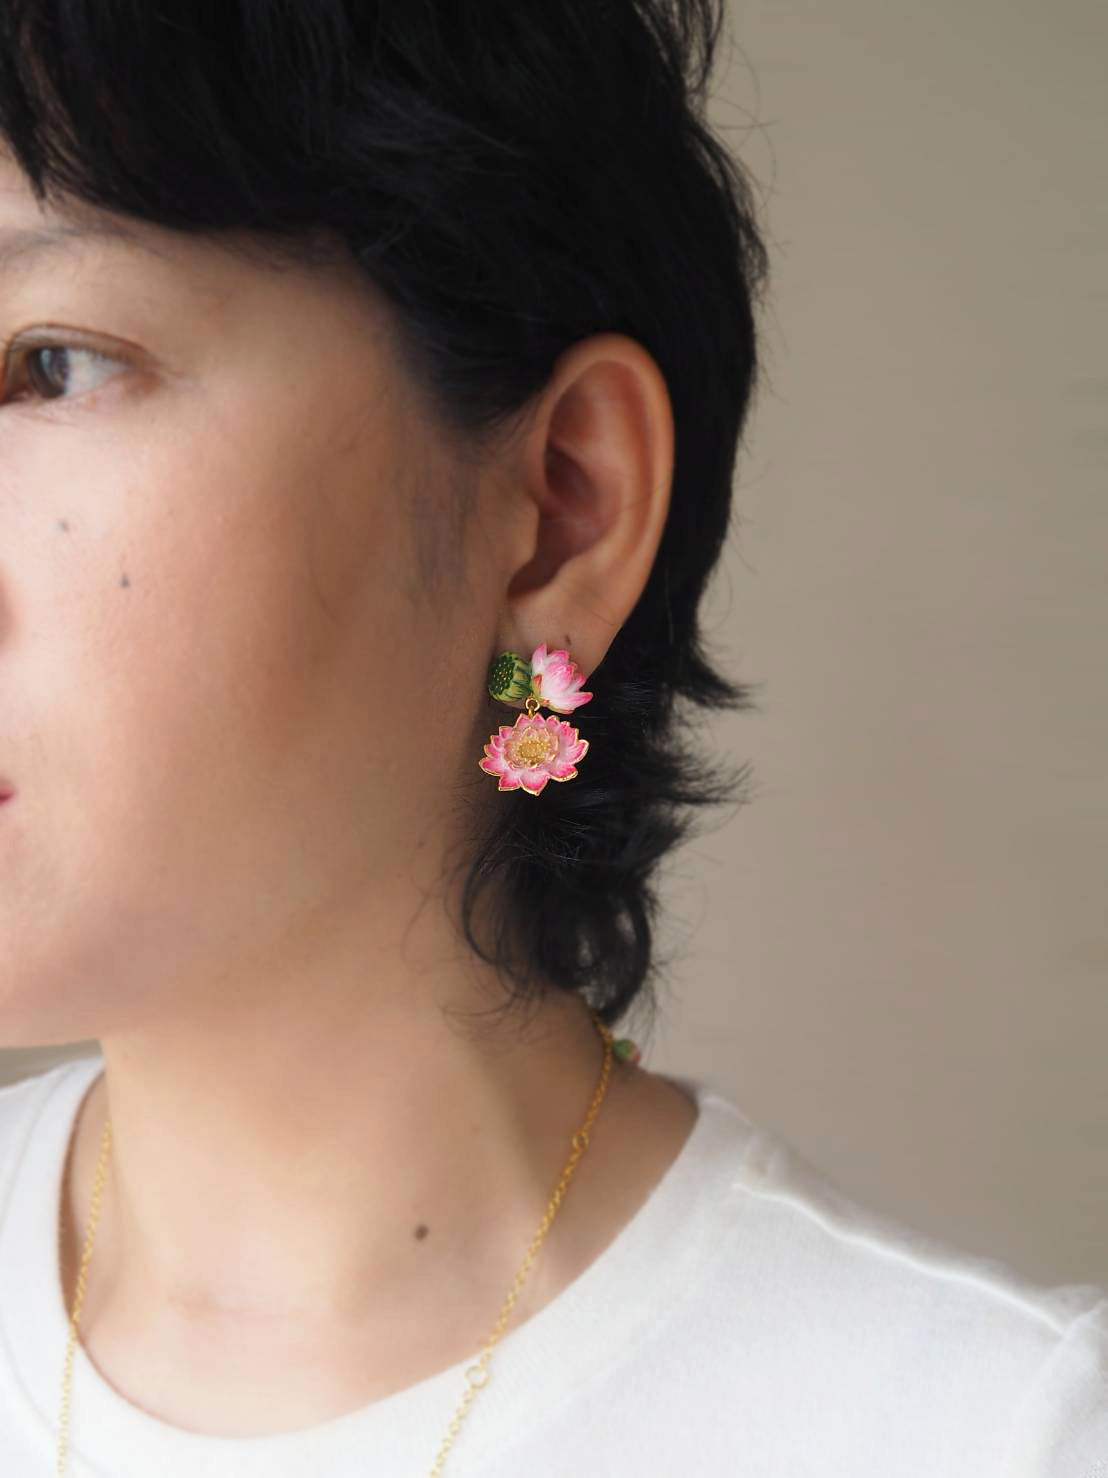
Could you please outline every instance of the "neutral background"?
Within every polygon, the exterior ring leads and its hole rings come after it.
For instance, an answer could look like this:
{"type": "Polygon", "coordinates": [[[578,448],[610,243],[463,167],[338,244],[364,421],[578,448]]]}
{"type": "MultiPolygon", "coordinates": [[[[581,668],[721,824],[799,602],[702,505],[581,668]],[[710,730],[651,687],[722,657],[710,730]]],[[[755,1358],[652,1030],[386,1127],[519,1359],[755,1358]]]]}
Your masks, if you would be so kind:
{"type": "MultiPolygon", "coordinates": [[[[704,728],[705,743],[753,767],[752,799],[679,853],[668,873],[665,950],[675,956],[655,1033],[644,1042],[647,1067],[706,1077],[860,1199],[957,1245],[1000,1257],[1042,1281],[1108,1281],[1108,690],[1108,509],[1105,496],[1108,411],[1108,9],[1098,0],[931,0],[926,6],[878,0],[733,3],[710,116],[756,179],[773,258],[772,300],[763,326],[768,372],[736,479],[737,509],[729,554],[708,603],[713,652],[730,673],[760,684],[757,712],[723,717],[704,728]]],[[[0,1077],[11,1080],[72,1053],[0,1051],[0,1077]]]]}

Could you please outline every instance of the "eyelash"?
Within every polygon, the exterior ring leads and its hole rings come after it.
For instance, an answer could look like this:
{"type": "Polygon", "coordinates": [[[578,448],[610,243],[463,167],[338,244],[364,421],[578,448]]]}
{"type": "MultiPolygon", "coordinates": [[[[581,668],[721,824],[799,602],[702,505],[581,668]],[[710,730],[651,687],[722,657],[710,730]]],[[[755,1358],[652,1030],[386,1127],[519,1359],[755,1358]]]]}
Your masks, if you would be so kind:
{"type": "MultiPolygon", "coordinates": [[[[121,360],[82,343],[63,340],[44,339],[37,342],[20,343],[12,340],[3,349],[4,403],[15,398],[9,392],[9,385],[18,378],[17,372],[32,355],[45,351],[62,349],[71,354],[85,355],[101,363],[123,365],[121,360]]],[[[20,393],[20,398],[46,404],[61,402],[78,401],[96,394],[100,386],[78,395],[42,395],[29,384],[20,393]]]]}

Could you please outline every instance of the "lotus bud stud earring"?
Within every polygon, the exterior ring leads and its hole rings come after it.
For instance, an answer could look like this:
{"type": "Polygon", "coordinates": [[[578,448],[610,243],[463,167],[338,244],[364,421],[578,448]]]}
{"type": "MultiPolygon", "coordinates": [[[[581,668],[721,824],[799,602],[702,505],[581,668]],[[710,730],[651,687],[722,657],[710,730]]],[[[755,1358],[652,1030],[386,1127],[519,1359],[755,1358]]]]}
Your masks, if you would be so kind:
{"type": "Polygon", "coordinates": [[[544,718],[536,712],[541,705],[560,713],[570,713],[592,699],[593,693],[581,691],[585,677],[564,649],[548,652],[545,642],[534,650],[529,661],[516,652],[502,652],[490,665],[486,687],[492,697],[511,706],[526,706],[513,726],[502,725],[484,746],[484,757],[477,762],[482,770],[499,777],[498,791],[522,789],[537,796],[550,780],[565,781],[577,776],[576,763],[587,753],[588,741],[579,738],[577,729],[552,715],[544,718]]]}

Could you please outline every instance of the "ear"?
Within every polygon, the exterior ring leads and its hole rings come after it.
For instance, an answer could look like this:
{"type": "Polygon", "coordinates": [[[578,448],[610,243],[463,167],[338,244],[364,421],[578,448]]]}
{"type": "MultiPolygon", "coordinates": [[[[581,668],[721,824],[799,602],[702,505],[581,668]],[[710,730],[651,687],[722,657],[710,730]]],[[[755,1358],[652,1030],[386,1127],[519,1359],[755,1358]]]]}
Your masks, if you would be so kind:
{"type": "Polygon", "coordinates": [[[608,332],[573,344],[560,358],[512,450],[513,468],[501,468],[501,488],[510,489],[513,546],[524,553],[513,569],[503,598],[498,650],[516,650],[527,659],[538,644],[567,649],[586,677],[597,667],[640,597],[654,563],[668,512],[674,461],[674,428],[668,389],[656,362],[636,340],[608,332]]]}

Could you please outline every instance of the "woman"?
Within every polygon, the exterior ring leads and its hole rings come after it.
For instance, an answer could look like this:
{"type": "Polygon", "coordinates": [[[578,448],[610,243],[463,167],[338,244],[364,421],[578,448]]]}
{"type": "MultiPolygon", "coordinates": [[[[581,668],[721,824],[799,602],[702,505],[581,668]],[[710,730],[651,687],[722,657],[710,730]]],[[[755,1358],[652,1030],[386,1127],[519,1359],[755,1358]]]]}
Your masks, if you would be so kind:
{"type": "Polygon", "coordinates": [[[612,1026],[653,1007],[654,871],[703,806],[739,791],[684,743],[678,704],[750,706],[750,690],[713,670],[701,646],[697,609],[728,528],[730,476],[758,374],[754,314],[767,266],[746,177],[701,120],[721,13],[711,1],[220,0],[3,0],[0,4],[0,404],[3,1045],[97,1041],[99,1050],[0,1091],[0,1472],[202,1478],[447,1474],[547,1478],[573,1473],[1087,1478],[1108,1460],[1103,1289],[1029,1287],[1001,1264],[958,1256],[856,1206],[707,1083],[649,1072],[612,1026]]]}

